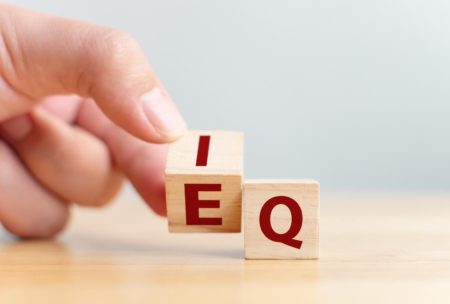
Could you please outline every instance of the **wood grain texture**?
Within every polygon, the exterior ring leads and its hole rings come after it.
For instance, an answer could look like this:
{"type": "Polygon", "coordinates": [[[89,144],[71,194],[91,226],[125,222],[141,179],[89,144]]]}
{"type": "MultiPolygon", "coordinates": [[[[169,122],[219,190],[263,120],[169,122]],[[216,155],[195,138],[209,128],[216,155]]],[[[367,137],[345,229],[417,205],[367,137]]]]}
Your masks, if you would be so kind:
{"type": "Polygon", "coordinates": [[[450,303],[450,193],[401,194],[389,193],[325,193],[321,191],[321,251],[319,260],[245,260],[243,250],[243,234],[169,234],[166,219],[153,214],[145,204],[131,191],[125,193],[113,204],[104,209],[76,209],[67,232],[55,240],[31,241],[18,241],[0,230],[0,303],[74,304],[85,303],[197,303],[347,303],[368,304],[391,303],[450,303]]]}
{"type": "MultiPolygon", "coordinates": [[[[251,181],[246,181],[243,188],[244,224],[245,257],[248,259],[317,259],[319,256],[319,183],[312,180],[255,180],[251,181]],[[300,249],[281,242],[277,242],[270,239],[263,233],[260,223],[260,215],[263,207],[269,199],[280,196],[284,196],[293,199],[293,202],[300,206],[302,215],[302,225],[298,233],[287,238],[302,241],[300,249]]],[[[293,222],[293,217],[292,212],[285,206],[281,204],[272,209],[270,220],[270,225],[276,233],[280,235],[288,232],[293,222]]]]}
{"type": "Polygon", "coordinates": [[[239,132],[219,131],[190,131],[180,140],[170,145],[166,165],[166,194],[169,232],[241,232],[241,213],[243,162],[243,134],[239,132]],[[200,208],[199,215],[203,218],[222,218],[222,225],[188,225],[186,218],[185,184],[221,184],[221,191],[212,192],[202,191],[198,194],[200,200],[220,200],[220,208],[200,208]],[[210,140],[206,166],[196,166],[200,136],[210,136],[210,140]]]}

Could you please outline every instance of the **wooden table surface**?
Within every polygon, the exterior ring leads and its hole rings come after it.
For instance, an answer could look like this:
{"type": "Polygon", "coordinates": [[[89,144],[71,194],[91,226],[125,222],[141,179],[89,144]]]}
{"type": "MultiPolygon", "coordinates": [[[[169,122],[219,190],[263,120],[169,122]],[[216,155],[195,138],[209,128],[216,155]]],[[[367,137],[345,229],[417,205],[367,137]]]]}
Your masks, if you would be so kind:
{"type": "Polygon", "coordinates": [[[348,303],[450,303],[450,194],[416,195],[356,193],[350,194],[323,194],[321,204],[321,259],[317,261],[252,261],[243,259],[243,234],[168,234],[166,220],[155,216],[144,206],[135,194],[126,191],[115,203],[105,209],[77,209],[67,232],[54,241],[18,241],[0,231],[0,303],[204,303],[348,303]]]}

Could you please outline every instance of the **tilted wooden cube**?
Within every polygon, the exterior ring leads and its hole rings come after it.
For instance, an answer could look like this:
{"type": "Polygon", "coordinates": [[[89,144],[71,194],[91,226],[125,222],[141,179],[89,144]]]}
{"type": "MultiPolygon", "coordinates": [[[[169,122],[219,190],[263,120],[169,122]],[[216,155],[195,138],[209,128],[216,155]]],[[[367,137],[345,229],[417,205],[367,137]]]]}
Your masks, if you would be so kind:
{"type": "Polygon", "coordinates": [[[319,255],[319,183],[311,180],[257,180],[245,182],[243,189],[245,258],[250,259],[317,259],[319,255]]]}
{"type": "Polygon", "coordinates": [[[166,179],[166,195],[169,232],[241,232],[241,209],[243,162],[243,134],[239,132],[219,131],[190,131],[182,138],[169,146],[165,173],[166,179]]]}

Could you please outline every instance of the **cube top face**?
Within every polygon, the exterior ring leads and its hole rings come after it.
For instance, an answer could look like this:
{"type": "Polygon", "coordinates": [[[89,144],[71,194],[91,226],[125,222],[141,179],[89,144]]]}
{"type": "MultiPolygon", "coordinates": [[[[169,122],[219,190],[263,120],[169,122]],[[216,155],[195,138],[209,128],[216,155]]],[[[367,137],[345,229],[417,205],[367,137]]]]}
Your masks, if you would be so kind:
{"type": "Polygon", "coordinates": [[[283,191],[296,191],[304,187],[312,187],[307,190],[313,190],[317,189],[317,195],[319,192],[320,184],[316,180],[310,179],[259,179],[255,180],[245,180],[245,189],[252,189],[257,190],[266,189],[278,191],[277,190],[283,189],[283,191]]]}
{"type": "Polygon", "coordinates": [[[180,140],[170,145],[165,169],[167,213],[170,232],[241,232],[241,221],[243,158],[243,134],[239,132],[211,131],[190,131],[180,140]]]}
{"type": "Polygon", "coordinates": [[[166,164],[166,174],[209,175],[237,175],[242,176],[243,168],[243,133],[239,132],[223,131],[189,131],[186,135],[176,142],[170,144],[166,164]]]}
{"type": "Polygon", "coordinates": [[[319,183],[312,180],[257,180],[246,182],[243,189],[245,255],[246,259],[316,259],[319,255],[319,183]]]}

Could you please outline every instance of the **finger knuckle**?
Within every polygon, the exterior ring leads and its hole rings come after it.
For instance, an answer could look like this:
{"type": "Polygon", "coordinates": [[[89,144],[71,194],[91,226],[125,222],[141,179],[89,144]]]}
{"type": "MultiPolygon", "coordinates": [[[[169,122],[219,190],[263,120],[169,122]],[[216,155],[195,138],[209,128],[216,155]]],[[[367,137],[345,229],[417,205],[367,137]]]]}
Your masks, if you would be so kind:
{"type": "Polygon", "coordinates": [[[101,89],[112,81],[124,84],[132,83],[136,79],[147,78],[148,70],[148,66],[146,66],[146,60],[137,41],[132,36],[125,32],[116,29],[94,28],[85,40],[84,44],[90,46],[85,56],[87,62],[82,66],[86,66],[82,73],[89,81],[84,80],[79,82],[91,85],[87,90],[89,95],[96,95],[97,90],[101,89]]]}
{"type": "Polygon", "coordinates": [[[96,208],[104,207],[113,201],[114,199],[120,192],[124,183],[124,179],[121,173],[117,172],[113,172],[110,177],[101,191],[95,195],[84,199],[79,202],[80,204],[96,208]]]}
{"type": "Polygon", "coordinates": [[[127,33],[119,30],[108,30],[103,34],[97,45],[97,61],[101,66],[102,69],[109,67],[114,69],[121,68],[130,61],[130,59],[139,54],[140,50],[139,46],[136,40],[127,33]]]}

